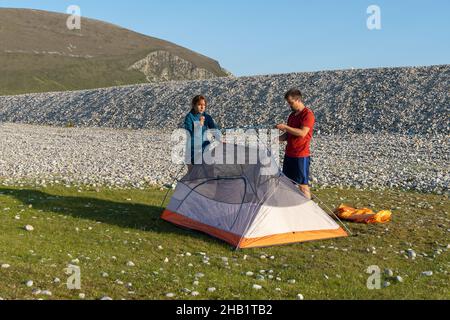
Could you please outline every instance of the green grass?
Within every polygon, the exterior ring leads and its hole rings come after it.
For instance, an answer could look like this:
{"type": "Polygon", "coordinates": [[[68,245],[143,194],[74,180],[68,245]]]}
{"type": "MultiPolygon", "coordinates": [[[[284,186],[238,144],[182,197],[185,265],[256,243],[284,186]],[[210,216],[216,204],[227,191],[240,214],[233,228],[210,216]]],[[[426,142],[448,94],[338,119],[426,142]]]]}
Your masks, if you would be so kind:
{"type": "Polygon", "coordinates": [[[295,299],[300,292],[307,299],[449,299],[449,259],[447,247],[449,240],[449,205],[447,196],[403,192],[392,190],[383,192],[328,189],[315,192],[330,206],[334,207],[343,202],[358,206],[366,206],[373,203],[376,209],[393,209],[393,221],[386,225],[349,225],[355,235],[351,237],[269,248],[236,251],[227,244],[199,233],[177,228],[159,219],[164,192],[157,189],[139,190],[95,190],[58,187],[4,187],[0,188],[0,264],[11,264],[9,269],[0,269],[0,297],[7,299],[78,299],[79,293],[86,293],[86,299],[96,299],[107,296],[117,299],[164,299],[167,292],[174,292],[177,299],[295,299]],[[377,265],[383,270],[388,267],[405,280],[401,284],[391,280],[391,287],[370,291],[366,286],[368,275],[365,270],[372,265],[377,265]],[[64,269],[74,259],[78,259],[81,270],[81,291],[67,290],[64,269]],[[259,281],[244,274],[249,270],[256,274],[261,270],[273,270],[274,277],[281,277],[282,281],[271,280],[259,281]],[[418,256],[416,260],[407,259],[400,251],[412,248],[419,254],[426,253],[428,257],[418,256]],[[32,295],[33,288],[52,291],[52,297],[32,295]],[[193,285],[195,273],[205,273],[198,286],[193,285]],[[196,297],[183,293],[182,288],[198,291],[200,295],[196,297]],[[210,265],[204,264],[200,252],[205,252],[210,259],[210,265]],[[424,277],[420,273],[431,270],[435,273],[432,277],[424,277]],[[28,280],[34,280],[34,287],[29,289],[24,283],[28,280]],[[25,231],[23,227],[29,224],[36,229],[31,232],[25,231]],[[260,284],[264,289],[257,291],[252,289],[253,284],[260,284]],[[259,258],[263,254],[274,256],[273,260],[259,258]],[[213,293],[206,292],[210,286],[218,289],[213,293]],[[443,249],[442,254],[433,256],[436,249],[443,249]],[[222,261],[222,257],[229,258],[229,267],[222,261]],[[55,277],[62,279],[60,284],[52,283],[55,277]],[[134,261],[135,267],[125,266],[128,261],[134,261]],[[289,284],[288,279],[296,279],[296,284],[289,284]],[[132,283],[132,290],[125,287],[126,283],[132,283]],[[376,246],[376,254],[367,251],[376,246]],[[180,256],[189,251],[193,256],[180,256]],[[105,271],[110,277],[101,277],[105,271]],[[125,284],[114,283],[118,279],[125,284]]]}
{"type": "Polygon", "coordinates": [[[29,54],[0,54],[0,70],[2,70],[2,75],[0,78],[0,95],[14,95],[28,93],[90,89],[142,83],[146,83],[147,81],[144,75],[138,71],[128,70],[128,67],[146,55],[144,53],[127,56],[85,59],[87,58],[75,58],[56,56],[35,55],[29,54]]]}

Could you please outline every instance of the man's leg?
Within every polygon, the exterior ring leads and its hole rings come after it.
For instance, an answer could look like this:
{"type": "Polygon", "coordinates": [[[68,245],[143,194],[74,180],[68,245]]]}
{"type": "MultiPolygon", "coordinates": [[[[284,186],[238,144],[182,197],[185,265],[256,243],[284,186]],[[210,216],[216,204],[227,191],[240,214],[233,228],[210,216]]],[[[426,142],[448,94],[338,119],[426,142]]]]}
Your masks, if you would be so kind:
{"type": "Polygon", "coordinates": [[[299,187],[300,191],[304,194],[306,198],[311,200],[312,198],[310,189],[309,185],[299,185],[299,187]]]}
{"type": "Polygon", "coordinates": [[[299,165],[300,179],[301,181],[299,187],[300,191],[304,194],[307,199],[312,199],[309,184],[309,177],[310,161],[310,157],[306,157],[304,158],[300,158],[299,161],[299,165]]]}

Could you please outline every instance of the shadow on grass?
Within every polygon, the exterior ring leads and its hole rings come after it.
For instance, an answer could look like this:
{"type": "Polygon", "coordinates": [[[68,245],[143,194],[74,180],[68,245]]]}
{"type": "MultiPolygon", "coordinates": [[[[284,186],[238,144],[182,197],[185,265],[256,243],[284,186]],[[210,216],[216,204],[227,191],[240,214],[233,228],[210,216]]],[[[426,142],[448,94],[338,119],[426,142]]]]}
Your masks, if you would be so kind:
{"type": "MultiPolygon", "coordinates": [[[[32,205],[34,210],[41,210],[61,215],[65,215],[77,218],[90,220],[120,227],[160,233],[172,233],[180,236],[193,237],[197,239],[212,241],[211,238],[201,233],[177,227],[165,221],[160,218],[163,208],[157,206],[113,201],[94,198],[70,196],[65,196],[50,194],[41,191],[29,189],[14,189],[0,188],[0,193],[16,198],[26,206],[32,205]]],[[[214,242],[221,243],[220,241],[214,240],[214,242]]]]}

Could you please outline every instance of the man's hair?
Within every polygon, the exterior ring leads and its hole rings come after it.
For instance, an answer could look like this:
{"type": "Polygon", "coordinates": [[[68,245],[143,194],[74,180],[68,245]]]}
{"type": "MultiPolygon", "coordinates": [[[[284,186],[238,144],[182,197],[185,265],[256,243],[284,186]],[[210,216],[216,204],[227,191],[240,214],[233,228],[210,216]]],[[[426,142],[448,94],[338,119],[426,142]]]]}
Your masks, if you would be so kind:
{"type": "Polygon", "coordinates": [[[193,110],[201,100],[205,101],[205,104],[207,104],[207,99],[202,95],[198,95],[193,98],[191,106],[193,110]]]}
{"type": "Polygon", "coordinates": [[[286,101],[288,98],[292,98],[298,100],[303,101],[303,96],[300,90],[296,89],[290,89],[287,93],[286,91],[285,97],[286,101]]]}

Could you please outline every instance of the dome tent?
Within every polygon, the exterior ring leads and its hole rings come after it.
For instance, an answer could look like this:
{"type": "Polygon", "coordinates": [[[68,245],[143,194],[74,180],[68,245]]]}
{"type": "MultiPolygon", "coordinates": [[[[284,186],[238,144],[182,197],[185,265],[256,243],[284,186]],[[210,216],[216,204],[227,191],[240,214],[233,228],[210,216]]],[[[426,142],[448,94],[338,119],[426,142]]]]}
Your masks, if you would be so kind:
{"type": "Polygon", "coordinates": [[[234,155],[234,164],[221,164],[220,163],[193,165],[187,174],[178,183],[169,204],[162,214],[162,219],[181,227],[203,232],[227,242],[237,248],[247,248],[262,247],[331,238],[346,237],[347,233],[325,212],[314,202],[308,199],[301,194],[297,186],[277,169],[275,174],[268,174],[270,167],[276,166],[274,159],[268,155],[258,154],[257,161],[250,161],[250,154],[257,151],[247,146],[219,144],[214,149],[211,154],[223,154],[223,159],[228,159],[227,154],[232,148],[234,155]],[[243,161],[237,161],[236,154],[245,154],[243,161]]]}

